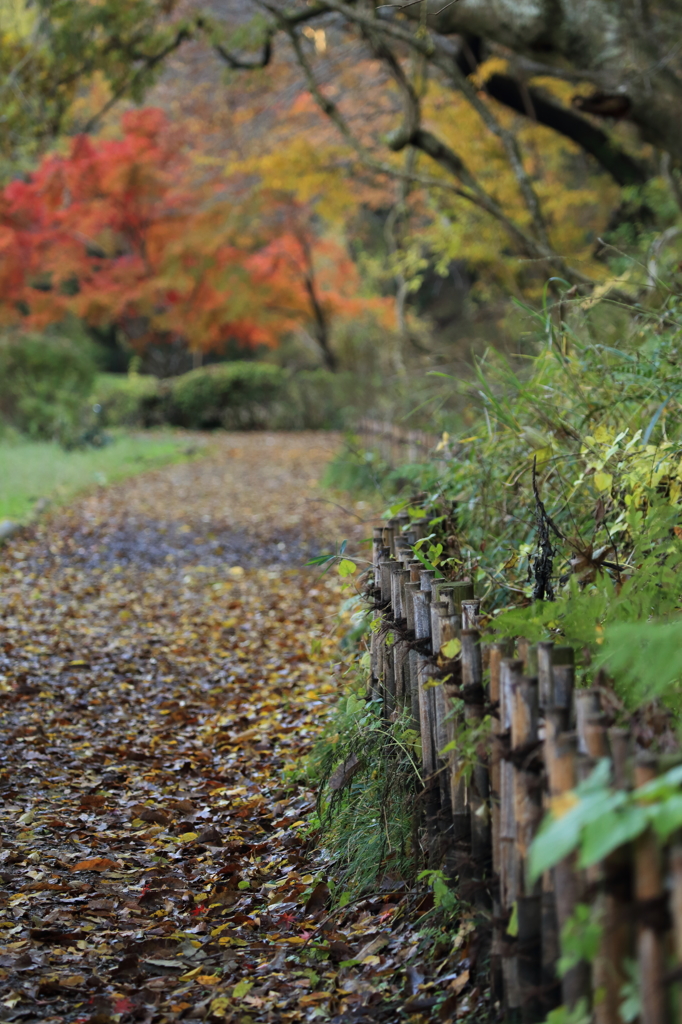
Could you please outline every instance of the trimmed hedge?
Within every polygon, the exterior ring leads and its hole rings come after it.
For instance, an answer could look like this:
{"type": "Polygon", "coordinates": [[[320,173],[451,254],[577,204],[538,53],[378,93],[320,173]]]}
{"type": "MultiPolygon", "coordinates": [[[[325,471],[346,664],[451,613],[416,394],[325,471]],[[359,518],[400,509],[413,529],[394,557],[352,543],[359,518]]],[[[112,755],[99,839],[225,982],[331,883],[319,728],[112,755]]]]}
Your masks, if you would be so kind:
{"type": "Polygon", "coordinates": [[[162,382],[153,376],[104,374],[99,376],[91,402],[101,405],[103,424],[147,427],[164,423],[194,429],[343,429],[360,402],[358,377],[350,373],[335,374],[323,369],[309,370],[291,374],[276,365],[258,362],[236,361],[201,368],[162,382]]]}
{"type": "Polygon", "coordinates": [[[174,424],[195,429],[209,429],[219,427],[235,430],[263,428],[268,426],[276,414],[275,405],[285,397],[287,378],[285,371],[275,365],[256,362],[234,361],[193,370],[169,381],[166,401],[168,421],[174,424]]]}
{"type": "Polygon", "coordinates": [[[8,335],[0,337],[0,416],[23,433],[34,439],[57,439],[67,444],[78,431],[82,418],[84,405],[92,389],[96,371],[94,351],[87,341],[47,335],[8,335]]]}

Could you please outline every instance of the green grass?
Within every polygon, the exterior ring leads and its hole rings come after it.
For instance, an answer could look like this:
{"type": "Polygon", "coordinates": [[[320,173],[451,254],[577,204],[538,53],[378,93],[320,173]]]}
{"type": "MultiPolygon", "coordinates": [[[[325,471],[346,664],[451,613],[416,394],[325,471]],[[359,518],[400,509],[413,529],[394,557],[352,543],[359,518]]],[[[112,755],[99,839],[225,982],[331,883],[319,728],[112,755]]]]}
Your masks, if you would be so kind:
{"type": "Polygon", "coordinates": [[[112,443],[100,448],[66,451],[56,443],[4,437],[0,441],[0,520],[7,519],[22,521],[29,518],[37,501],[45,498],[52,505],[64,504],[79,493],[162,466],[185,461],[208,449],[208,442],[201,436],[195,438],[187,433],[166,430],[139,432],[112,431],[112,443]]]}

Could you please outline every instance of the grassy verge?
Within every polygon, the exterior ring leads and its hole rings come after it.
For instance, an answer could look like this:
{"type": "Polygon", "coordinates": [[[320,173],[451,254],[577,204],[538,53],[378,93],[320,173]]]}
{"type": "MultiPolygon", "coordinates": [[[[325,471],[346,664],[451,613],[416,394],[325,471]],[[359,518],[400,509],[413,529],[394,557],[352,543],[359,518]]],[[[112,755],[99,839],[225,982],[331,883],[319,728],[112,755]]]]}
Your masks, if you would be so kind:
{"type": "Polygon", "coordinates": [[[0,518],[21,521],[29,517],[37,501],[46,500],[53,504],[65,503],[78,493],[168,464],[181,462],[208,450],[208,442],[202,437],[195,438],[187,433],[166,430],[158,432],[112,432],[112,442],[103,447],[66,451],[54,442],[32,441],[20,438],[3,438],[0,442],[0,518]]]}

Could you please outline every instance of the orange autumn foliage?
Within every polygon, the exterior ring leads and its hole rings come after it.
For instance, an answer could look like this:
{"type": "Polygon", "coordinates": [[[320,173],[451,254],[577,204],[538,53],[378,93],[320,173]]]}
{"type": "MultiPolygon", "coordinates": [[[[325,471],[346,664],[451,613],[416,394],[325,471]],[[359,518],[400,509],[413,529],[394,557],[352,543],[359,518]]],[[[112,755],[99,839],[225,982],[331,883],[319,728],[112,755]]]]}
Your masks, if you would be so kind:
{"type": "Polygon", "coordinates": [[[0,321],[38,330],[74,315],[92,327],[117,325],[135,347],[180,337],[194,350],[220,349],[230,339],[245,345],[275,345],[285,333],[320,319],[371,313],[387,320],[391,306],[383,299],[362,298],[357,270],[341,246],[329,239],[319,240],[312,228],[306,207],[282,195],[261,193],[256,197],[240,179],[201,181],[177,134],[160,110],[148,109],[125,114],[122,138],[102,140],[81,136],[73,141],[69,155],[48,155],[28,181],[13,181],[0,192],[0,321]]]}

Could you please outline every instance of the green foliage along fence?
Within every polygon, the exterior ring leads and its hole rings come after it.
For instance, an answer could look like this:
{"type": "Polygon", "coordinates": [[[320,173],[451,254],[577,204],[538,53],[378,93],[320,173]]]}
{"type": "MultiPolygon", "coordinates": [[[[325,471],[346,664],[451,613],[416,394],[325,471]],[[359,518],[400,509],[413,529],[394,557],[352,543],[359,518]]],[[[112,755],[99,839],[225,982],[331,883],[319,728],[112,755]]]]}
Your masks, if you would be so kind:
{"type": "Polygon", "coordinates": [[[414,546],[427,527],[403,514],[374,531],[373,578],[368,593],[374,604],[371,638],[371,690],[389,720],[407,708],[420,737],[424,799],[423,840],[431,869],[444,870],[478,911],[482,930],[490,921],[490,981],[493,1000],[509,1018],[533,1024],[549,1017],[556,1022],[618,1024],[638,1019],[644,1024],[663,1024],[680,1014],[682,969],[682,756],[671,755],[672,766],[649,752],[629,730],[614,726],[612,694],[599,673],[592,688],[575,688],[574,650],[548,642],[532,645],[521,638],[483,645],[477,628],[479,607],[470,582],[444,580],[415,557],[414,546]]]}

